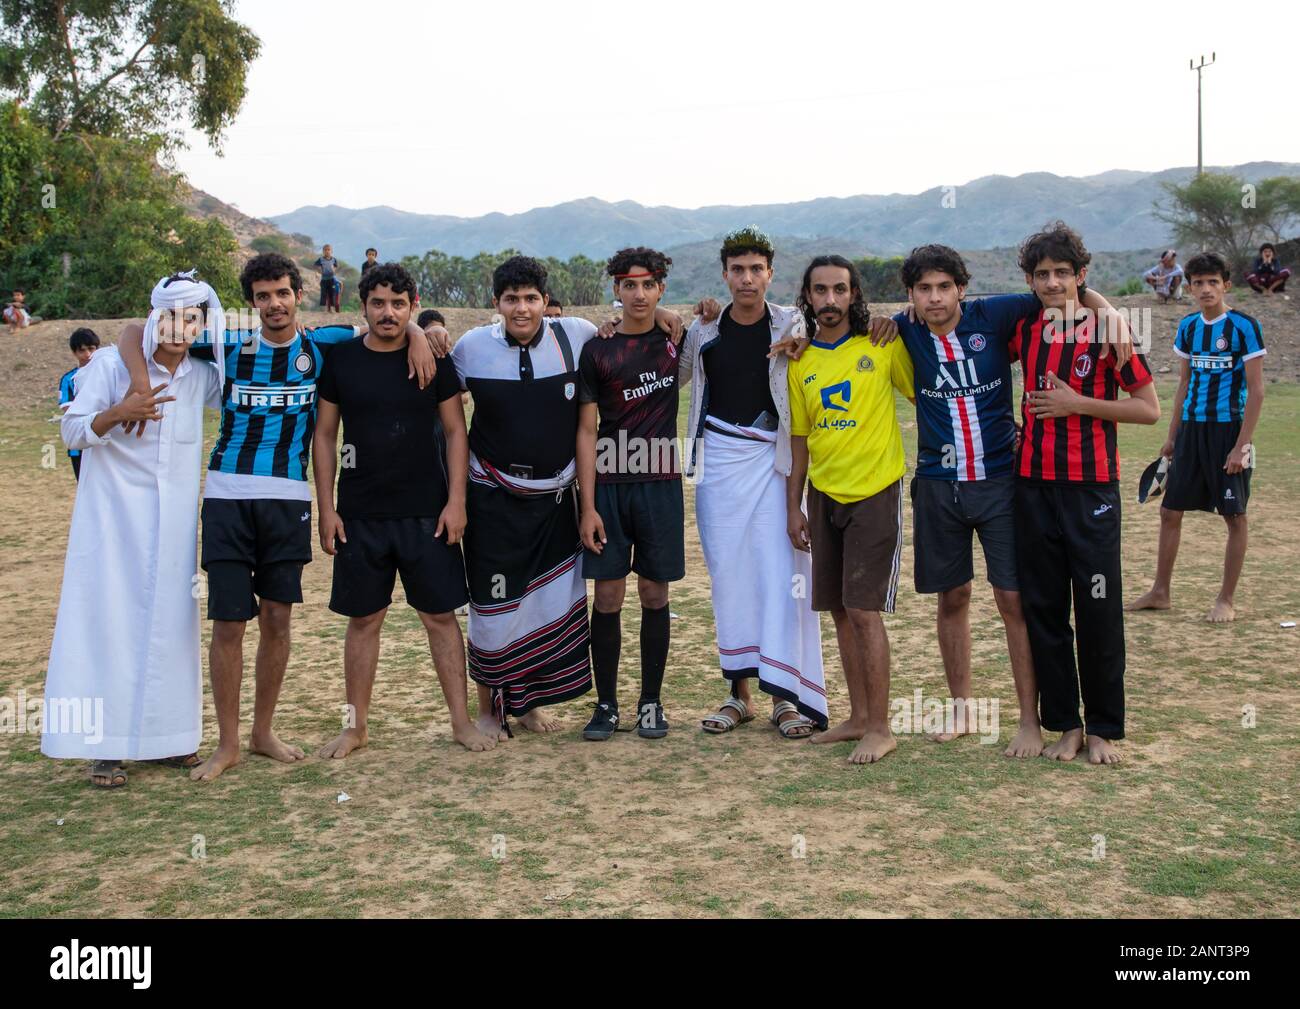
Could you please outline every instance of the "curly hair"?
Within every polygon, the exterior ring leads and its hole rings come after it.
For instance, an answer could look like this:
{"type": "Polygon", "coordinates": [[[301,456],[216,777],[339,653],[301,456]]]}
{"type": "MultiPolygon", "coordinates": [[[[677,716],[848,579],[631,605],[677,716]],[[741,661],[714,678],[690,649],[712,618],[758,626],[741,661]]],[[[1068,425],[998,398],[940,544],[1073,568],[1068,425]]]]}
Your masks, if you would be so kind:
{"type": "Polygon", "coordinates": [[[1041,231],[1027,237],[1020,246],[1018,263],[1025,275],[1032,275],[1043,259],[1070,263],[1076,275],[1090,263],[1091,257],[1078,233],[1071,229],[1062,221],[1058,220],[1053,224],[1049,224],[1041,231]]]}
{"type": "Polygon", "coordinates": [[[540,293],[545,294],[547,290],[548,273],[546,267],[535,258],[524,256],[515,256],[508,259],[496,268],[493,273],[493,289],[494,297],[498,298],[509,289],[534,288],[540,293]]]}
{"type": "Polygon", "coordinates": [[[852,298],[848,313],[850,335],[866,334],[870,314],[864,298],[859,272],[851,261],[840,255],[829,254],[815,257],[809,264],[804,273],[796,305],[802,312],[807,323],[809,334],[815,334],[817,325],[816,316],[809,297],[812,274],[817,268],[829,266],[845,269],[848,273],[852,298]]]}
{"type": "Polygon", "coordinates": [[[388,286],[394,294],[403,293],[408,295],[409,300],[413,301],[416,293],[415,282],[407,270],[398,263],[388,262],[371,268],[361,277],[358,287],[359,296],[363,304],[367,301],[370,293],[378,286],[388,286]]]}
{"type": "Polygon", "coordinates": [[[900,274],[905,289],[910,291],[921,279],[926,272],[936,271],[948,274],[959,288],[967,286],[970,280],[970,274],[961,256],[956,250],[942,244],[927,244],[913,249],[902,263],[900,274]]]}
{"type": "Polygon", "coordinates": [[[751,225],[731,232],[724,237],[720,252],[721,263],[725,269],[728,258],[751,254],[759,254],[765,257],[770,269],[774,256],[774,247],[770,238],[756,226],[751,225]]]}
{"type": "Polygon", "coordinates": [[[278,253],[268,252],[255,256],[244,265],[240,275],[240,282],[243,295],[248,302],[253,303],[252,282],[276,280],[286,276],[295,295],[302,291],[301,275],[295,263],[287,257],[278,253]]]}
{"type": "Polygon", "coordinates": [[[657,280],[661,282],[665,279],[673,260],[659,251],[647,247],[624,248],[617,252],[607,261],[606,273],[617,281],[620,277],[629,273],[632,267],[639,266],[646,270],[657,280]]]}
{"type": "Polygon", "coordinates": [[[1225,281],[1230,280],[1230,270],[1226,259],[1219,253],[1211,251],[1196,254],[1185,264],[1184,273],[1190,282],[1196,276],[1218,275],[1225,281]]]}

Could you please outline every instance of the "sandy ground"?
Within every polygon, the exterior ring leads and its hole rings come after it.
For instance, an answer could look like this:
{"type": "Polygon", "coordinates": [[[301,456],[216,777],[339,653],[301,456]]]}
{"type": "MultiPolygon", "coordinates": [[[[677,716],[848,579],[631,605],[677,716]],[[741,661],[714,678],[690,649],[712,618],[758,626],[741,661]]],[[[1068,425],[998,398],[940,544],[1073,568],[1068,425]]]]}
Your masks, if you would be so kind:
{"type": "MultiPolygon", "coordinates": [[[[34,735],[0,732],[0,915],[716,916],[1297,915],[1300,911],[1298,631],[1278,626],[1300,614],[1294,508],[1300,489],[1300,390],[1292,385],[1297,328],[1266,328],[1270,385],[1251,515],[1252,542],[1235,625],[1213,628],[1199,619],[1214,598],[1223,543],[1222,522],[1210,516],[1188,517],[1172,613],[1127,619],[1129,732],[1123,766],[1109,769],[1002,758],[1017,716],[1003,638],[977,552],[974,603],[975,693],[1001,702],[1000,746],[967,739],[943,747],[909,735],[885,763],[865,770],[847,765],[848,744],[820,748],[783,741],[762,718],[723,738],[703,735],[697,720],[726,695],[717,667],[708,583],[688,495],[687,580],[673,587],[673,646],[664,692],[672,734],[654,743],[624,733],[604,745],[580,741],[589,702],[562,705],[566,731],[546,738],[522,733],[490,754],[471,755],[453,745],[421,630],[398,600],[385,631],[369,748],[343,761],[280,765],[255,756],[209,787],[192,784],[180,773],[134,766],[129,788],[108,794],[87,787],[83,764],[45,760],[34,735]]],[[[0,334],[0,699],[40,695],[56,609],[74,485],[53,424],[53,385],[71,357],[53,345],[60,322],[13,341],[0,334]]],[[[279,718],[280,733],[312,751],[337,731],[342,701],[342,619],[327,610],[330,564],[319,555],[308,571],[279,718]]],[[[947,695],[933,629],[933,600],[911,593],[910,517],[898,613],[889,618],[896,698],[947,695]]],[[[1131,503],[1137,473],[1164,437],[1161,428],[1123,431],[1126,598],[1144,589],[1153,569],[1157,510],[1131,503]]],[[[637,654],[635,603],[624,612],[623,697],[635,698],[637,654]]],[[[848,709],[830,625],[823,632],[832,716],[848,709]]],[[[251,657],[257,634],[249,630],[244,718],[251,717],[251,657]]],[[[452,312],[453,334],[488,314],[452,312]]],[[[915,426],[904,403],[899,413],[913,459],[915,426]]],[[[216,735],[210,696],[206,698],[207,749],[216,735]]]]}

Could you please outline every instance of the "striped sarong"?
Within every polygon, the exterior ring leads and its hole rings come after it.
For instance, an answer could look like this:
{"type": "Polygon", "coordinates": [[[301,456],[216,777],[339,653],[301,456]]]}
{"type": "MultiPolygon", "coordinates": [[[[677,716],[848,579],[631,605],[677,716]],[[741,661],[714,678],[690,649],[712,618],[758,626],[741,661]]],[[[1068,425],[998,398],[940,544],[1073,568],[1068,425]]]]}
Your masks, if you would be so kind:
{"type": "Polygon", "coordinates": [[[586,586],[581,574],[576,491],[571,473],[553,481],[512,480],[485,462],[471,456],[464,551],[471,604],[468,622],[468,671],[473,680],[493,690],[494,705],[504,724],[505,716],[521,716],[536,707],[563,702],[589,692],[591,684],[586,586]]]}

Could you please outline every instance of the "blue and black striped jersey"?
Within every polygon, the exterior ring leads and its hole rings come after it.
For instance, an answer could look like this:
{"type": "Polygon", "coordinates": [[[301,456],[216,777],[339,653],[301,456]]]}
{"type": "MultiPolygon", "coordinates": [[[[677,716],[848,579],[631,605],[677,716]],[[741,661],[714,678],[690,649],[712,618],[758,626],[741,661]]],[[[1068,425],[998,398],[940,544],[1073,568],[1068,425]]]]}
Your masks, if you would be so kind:
{"type": "MultiPolygon", "coordinates": [[[[225,374],[220,431],[209,462],[205,497],[245,499],[273,497],[310,501],[307,472],[316,415],[317,386],[329,347],[357,337],[357,330],[350,326],[327,326],[306,332],[281,345],[264,340],[260,330],[225,333],[225,374]]],[[[198,342],[190,350],[194,356],[212,360],[213,347],[198,342]]]]}
{"type": "Polygon", "coordinates": [[[1241,418],[1247,396],[1244,362],[1266,353],[1259,323],[1253,318],[1233,309],[1229,309],[1215,320],[1205,320],[1199,311],[1180,320],[1174,342],[1174,352],[1190,363],[1190,376],[1181,420],[1230,422],[1241,418]]]}

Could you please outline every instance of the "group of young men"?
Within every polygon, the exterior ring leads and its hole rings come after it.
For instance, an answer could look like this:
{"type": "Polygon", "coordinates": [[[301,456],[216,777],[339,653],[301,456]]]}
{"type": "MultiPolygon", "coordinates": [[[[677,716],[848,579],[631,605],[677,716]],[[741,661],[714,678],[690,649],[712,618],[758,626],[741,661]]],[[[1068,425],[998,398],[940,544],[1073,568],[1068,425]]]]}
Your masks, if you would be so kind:
{"type": "MultiPolygon", "coordinates": [[[[147,326],[133,326],[82,370],[62,427],[68,447],[84,451],[46,697],[106,697],[103,738],[92,743],[47,721],[41,750],[52,757],[92,757],[95,784],[120,788],[127,760],[161,760],[210,781],[240,760],[239,703],[246,622],[260,623],[251,751],[294,762],[305,753],[275,736],[271,723],[290,651],[291,614],[311,552],[309,461],[313,450],[320,544],[335,561],[330,608],[348,618],[344,655],[347,720],[320,755],[341,758],[365,743],[382,627],[398,576],[425,629],[457,743],[481,752],[510,737],[512,722],[538,733],[561,728],[546,708],[597,688],[584,739],[605,740],[621,729],[660,739],[669,732],[662,694],[670,647],[669,585],[685,576],[683,477],[695,481],[696,522],[711,583],[719,662],[730,696],[701,722],[706,733],[729,733],[755,717],[751,680],[773,700],[769,719],[784,738],[856,742],[851,762],[874,763],[897,746],[890,727],[890,648],[883,615],[894,611],[901,563],[905,458],[894,393],[915,403],[919,451],[911,489],[916,591],[937,594],[939,648],[953,700],[971,700],[972,533],[978,533],[1007,640],[1021,721],[1006,754],[1115,763],[1125,724],[1117,422],[1155,423],[1160,411],[1151,376],[1123,321],[1086,282],[1089,256],[1078,235],[1060,223],[1027,239],[1019,252],[1029,294],[965,300],[969,274],[956,251],[936,244],[915,249],[902,266],[911,308],[891,319],[870,319],[856,267],[842,256],[819,256],[806,268],[795,308],[767,301],[775,250],[753,227],[728,234],[719,253],[730,304],[705,301],[683,339],[681,318],[659,306],[672,260],[648,247],[621,249],[606,265],[623,315],[605,326],[550,314],[545,266],[522,255],[504,262],[492,277],[498,318],[450,343],[440,319],[411,323],[415,283],[396,263],[368,267],[360,283],[366,326],[300,330],[301,279],[292,261],[267,253],[247,263],[240,283],[262,326],[228,334],[215,292],[191,273],[160,280],[147,326]],[[195,553],[203,406],[222,410],[202,498],[202,557],[212,638],[209,663],[220,739],[202,761],[195,553]],[[640,688],[633,718],[622,718],[618,693],[626,578],[635,572],[640,605],[640,688]],[[849,694],[849,718],[830,728],[818,612],[831,612],[849,694]],[[691,384],[686,439],[676,437],[680,387],[691,384]],[[1020,361],[1026,378],[1017,426],[1011,366],[1020,361]],[[477,686],[477,719],[468,714],[466,669],[477,686]],[[454,613],[468,602],[467,647],[454,613]],[[1062,735],[1044,749],[1042,728],[1062,735]],[[474,400],[467,428],[462,393],[474,400]]],[[[1180,326],[1176,348],[1185,359],[1168,507],[1218,507],[1221,485],[1244,511],[1249,479],[1221,480],[1212,470],[1241,463],[1258,415],[1259,329],[1252,319],[1221,310],[1226,279],[1197,259],[1188,268],[1203,311],[1180,326]],[[1199,411],[1212,401],[1230,416],[1228,437],[1199,411]]],[[[932,738],[945,742],[975,729],[961,717],[932,738]]]]}

